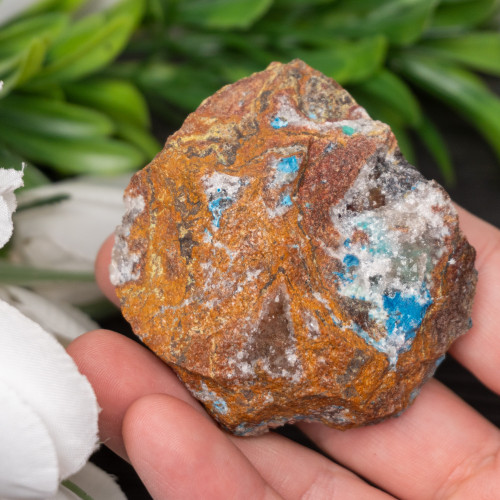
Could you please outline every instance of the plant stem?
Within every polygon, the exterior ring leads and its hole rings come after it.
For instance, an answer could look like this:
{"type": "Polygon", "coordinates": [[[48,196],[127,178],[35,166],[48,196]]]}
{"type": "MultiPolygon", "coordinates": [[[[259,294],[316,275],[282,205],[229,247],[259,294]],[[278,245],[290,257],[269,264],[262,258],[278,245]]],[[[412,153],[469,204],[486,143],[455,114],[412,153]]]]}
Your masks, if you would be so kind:
{"type": "Polygon", "coordinates": [[[77,485],[71,481],[69,480],[64,480],[61,484],[76,495],[83,500],[94,500],[92,499],[94,498],[89,495],[77,485]]]}
{"type": "Polygon", "coordinates": [[[44,282],[95,282],[94,274],[90,272],[66,271],[60,270],[40,269],[29,266],[17,265],[7,261],[0,259],[0,284],[7,285],[27,286],[44,282]]]}

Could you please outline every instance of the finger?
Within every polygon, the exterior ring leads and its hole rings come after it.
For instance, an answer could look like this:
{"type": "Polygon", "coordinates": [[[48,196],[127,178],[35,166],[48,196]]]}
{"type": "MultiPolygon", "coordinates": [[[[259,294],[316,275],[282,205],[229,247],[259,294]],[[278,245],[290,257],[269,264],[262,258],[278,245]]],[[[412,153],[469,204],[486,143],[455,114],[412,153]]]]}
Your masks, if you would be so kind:
{"type": "Polygon", "coordinates": [[[270,433],[255,438],[244,438],[232,437],[234,442],[250,461],[263,478],[285,499],[308,499],[315,500],[319,499],[340,500],[389,500],[394,498],[368,484],[353,473],[312,450],[279,435],[270,433]]]}
{"type": "Polygon", "coordinates": [[[280,498],[278,494],[267,484],[245,457],[223,432],[211,421],[206,419],[190,405],[173,397],[165,395],[152,395],[141,398],[130,407],[126,414],[123,431],[126,448],[132,464],[139,474],[154,499],[178,499],[183,498],[229,500],[235,499],[268,500],[280,498]]]}
{"type": "Polygon", "coordinates": [[[500,374],[498,368],[500,364],[500,336],[499,332],[500,300],[500,231],[486,222],[459,208],[460,225],[470,242],[476,249],[477,253],[476,266],[478,273],[477,289],[472,312],[473,327],[467,334],[459,338],[453,345],[450,351],[457,360],[478,377],[481,381],[495,392],[500,393],[500,374]]]}
{"type": "MultiPolygon", "coordinates": [[[[126,413],[136,400],[151,394],[162,393],[169,394],[188,403],[208,419],[201,407],[190,395],[167,366],[143,347],[113,332],[105,331],[95,331],[78,338],[67,349],[78,364],[79,368],[89,379],[93,386],[102,410],[100,417],[100,435],[107,445],[124,458],[128,459],[123,440],[122,425],[126,413]]],[[[280,436],[269,434],[256,438],[230,438],[255,465],[260,474],[285,498],[314,498],[334,498],[333,491],[342,499],[359,499],[380,500],[390,498],[368,485],[358,477],[320,455],[280,436]]]]}
{"type": "Polygon", "coordinates": [[[188,403],[199,412],[204,412],[199,404],[189,393],[170,369],[158,358],[146,349],[129,339],[111,331],[97,330],[80,336],[68,346],[68,353],[72,356],[80,370],[89,380],[96,394],[98,403],[102,409],[99,416],[100,439],[116,453],[127,459],[122,436],[122,424],[125,413],[131,404],[144,395],[155,393],[169,394],[188,403]]]}
{"type": "Polygon", "coordinates": [[[110,235],[105,241],[98,252],[95,265],[95,274],[97,283],[107,298],[116,305],[119,305],[119,300],[116,294],[115,287],[111,284],[109,276],[109,268],[111,261],[111,255],[114,242],[114,235],[110,235]]]}
{"type": "Polygon", "coordinates": [[[317,424],[301,424],[300,428],[321,448],[342,464],[399,498],[412,499],[449,498],[456,493],[456,498],[491,498],[482,494],[497,483],[500,470],[500,434],[497,428],[483,418],[439,382],[432,380],[423,389],[413,405],[401,417],[388,420],[377,425],[342,432],[317,424]],[[469,497],[458,495],[458,491],[471,491],[476,487],[476,494],[469,497]]]}

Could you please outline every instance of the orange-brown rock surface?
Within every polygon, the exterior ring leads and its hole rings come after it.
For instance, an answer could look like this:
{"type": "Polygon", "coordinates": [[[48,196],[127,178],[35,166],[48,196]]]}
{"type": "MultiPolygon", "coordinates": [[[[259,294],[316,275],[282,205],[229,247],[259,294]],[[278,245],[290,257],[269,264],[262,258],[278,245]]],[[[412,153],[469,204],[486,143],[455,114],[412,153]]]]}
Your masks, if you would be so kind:
{"type": "Polygon", "coordinates": [[[456,337],[467,330],[476,279],[473,250],[459,230],[457,216],[446,193],[436,182],[425,180],[401,155],[389,126],[374,120],[338,84],[298,60],[285,65],[273,62],[268,69],[220,90],[187,118],[181,129],[170,137],[157,157],[133,178],[125,194],[127,211],[117,231],[111,273],[124,313],[137,335],[178,374],[181,380],[223,427],[239,435],[255,434],[290,421],[313,420],[343,429],[380,420],[406,409],[456,337]]]}

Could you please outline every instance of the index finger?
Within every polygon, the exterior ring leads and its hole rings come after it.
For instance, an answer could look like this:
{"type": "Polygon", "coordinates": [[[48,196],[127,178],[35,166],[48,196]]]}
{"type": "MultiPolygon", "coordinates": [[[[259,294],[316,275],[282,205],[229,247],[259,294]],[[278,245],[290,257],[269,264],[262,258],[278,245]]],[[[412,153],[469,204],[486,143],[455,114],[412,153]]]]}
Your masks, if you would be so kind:
{"type": "Polygon", "coordinates": [[[111,283],[109,274],[109,268],[111,261],[111,255],[114,242],[114,233],[105,240],[100,249],[97,256],[95,266],[95,275],[97,283],[102,291],[108,299],[116,305],[119,306],[120,303],[116,293],[115,288],[111,283]]]}

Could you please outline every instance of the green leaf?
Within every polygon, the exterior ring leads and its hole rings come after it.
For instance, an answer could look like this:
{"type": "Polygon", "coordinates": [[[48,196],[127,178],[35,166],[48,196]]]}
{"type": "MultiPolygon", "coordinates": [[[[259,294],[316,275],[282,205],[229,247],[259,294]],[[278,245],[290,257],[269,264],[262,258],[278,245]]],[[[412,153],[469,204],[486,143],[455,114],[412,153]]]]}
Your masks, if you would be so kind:
{"type": "Polygon", "coordinates": [[[436,35],[459,33],[478,25],[489,18],[498,6],[498,0],[467,0],[459,2],[448,2],[440,4],[434,13],[429,30],[429,34],[436,35]]]}
{"type": "Polygon", "coordinates": [[[144,89],[149,93],[153,93],[186,110],[191,111],[195,109],[202,101],[220,88],[222,84],[220,77],[211,71],[201,67],[196,68],[187,66],[176,66],[163,63],[154,63],[143,68],[138,76],[140,87],[144,89]]]}
{"type": "Polygon", "coordinates": [[[162,24],[166,22],[167,17],[165,14],[166,4],[161,0],[148,0],[146,4],[146,8],[144,16],[146,22],[151,21],[155,23],[159,23],[162,24]]]}
{"type": "Polygon", "coordinates": [[[274,0],[274,5],[278,7],[283,7],[289,9],[290,7],[297,8],[295,7],[305,6],[307,7],[313,5],[318,5],[329,4],[337,2],[337,0],[274,0]]]}
{"type": "Polygon", "coordinates": [[[0,101],[0,123],[5,127],[12,127],[27,134],[32,133],[44,136],[58,138],[73,138],[98,137],[111,134],[114,130],[113,123],[104,115],[96,111],[62,101],[27,95],[12,95],[0,101]]]}
{"type": "Polygon", "coordinates": [[[415,129],[421,140],[431,154],[438,166],[441,174],[447,187],[453,187],[456,183],[456,178],[455,171],[452,164],[448,149],[441,134],[432,121],[426,116],[424,116],[422,121],[415,129]]]}
{"type": "Polygon", "coordinates": [[[70,100],[79,104],[90,107],[103,112],[117,120],[124,120],[145,127],[150,126],[149,113],[146,101],[136,86],[129,82],[124,80],[99,77],[97,77],[78,82],[70,83],[64,86],[64,91],[70,100]]]}
{"type": "Polygon", "coordinates": [[[0,144],[0,168],[13,168],[17,170],[24,170],[23,181],[25,186],[21,189],[29,189],[50,183],[50,181],[40,170],[20,156],[0,144]]]}
{"type": "Polygon", "coordinates": [[[314,50],[308,50],[296,51],[295,55],[311,66],[328,76],[333,78],[343,85],[349,83],[355,83],[366,79],[381,68],[384,62],[387,48],[387,44],[386,39],[382,36],[376,36],[374,37],[368,37],[355,41],[351,41],[343,39],[332,39],[329,48],[325,48],[314,50]]]}
{"type": "Polygon", "coordinates": [[[243,78],[247,77],[256,72],[261,71],[266,67],[270,60],[266,61],[265,65],[260,64],[249,58],[228,57],[224,59],[229,63],[225,64],[220,70],[220,72],[223,77],[225,82],[235,82],[243,78]]]}
{"type": "Polygon", "coordinates": [[[235,32],[227,33],[217,34],[222,46],[217,52],[215,57],[218,59],[221,58],[221,67],[226,67],[235,63],[239,65],[246,65],[259,64],[258,70],[261,70],[271,62],[279,59],[276,53],[271,52],[265,45],[267,39],[258,34],[247,33],[244,37],[235,32]]]}
{"type": "Polygon", "coordinates": [[[125,142],[107,138],[59,139],[32,134],[27,134],[23,131],[0,123],[0,135],[2,141],[15,151],[30,160],[50,167],[63,174],[83,174],[108,175],[132,171],[144,165],[146,159],[143,153],[133,146],[125,142]]]}
{"type": "Polygon", "coordinates": [[[0,73],[0,78],[3,82],[3,86],[0,92],[0,98],[4,98],[15,88],[28,80],[40,70],[46,53],[47,45],[44,40],[33,40],[31,44],[16,58],[8,62],[9,67],[4,69],[4,74],[0,73]]]}
{"type": "Polygon", "coordinates": [[[41,15],[31,18],[17,20],[0,28],[0,53],[16,52],[25,49],[35,39],[39,40],[42,39],[49,42],[56,38],[67,25],[69,21],[69,17],[65,14],[59,13],[48,13],[50,14],[41,15]]]}
{"type": "Polygon", "coordinates": [[[72,81],[88,75],[109,64],[123,49],[133,31],[138,18],[141,12],[142,1],[127,1],[121,3],[114,9],[85,17],[72,26],[62,37],[55,41],[47,54],[47,64],[36,80],[37,84],[72,81]],[[130,12],[122,10],[124,6],[130,6],[130,12]]]}
{"type": "Polygon", "coordinates": [[[22,170],[26,162],[22,157],[14,153],[4,146],[0,145],[0,168],[4,168],[6,169],[13,168],[17,170],[22,170]]]}
{"type": "Polygon", "coordinates": [[[76,36],[60,45],[55,45],[49,53],[46,66],[37,79],[37,83],[65,82],[81,78],[98,70],[110,62],[121,50],[128,34],[129,22],[123,18],[112,19],[109,24],[103,23],[86,23],[87,32],[83,34],[82,30],[78,30],[79,37],[76,36]]]}
{"type": "Polygon", "coordinates": [[[494,94],[473,74],[457,66],[450,64],[445,64],[440,59],[413,53],[407,51],[392,61],[394,68],[416,84],[450,105],[469,120],[481,133],[490,144],[500,159],[500,98],[494,94]]]}
{"type": "Polygon", "coordinates": [[[20,95],[30,95],[37,96],[58,101],[65,101],[66,97],[61,86],[57,84],[35,85],[32,86],[30,81],[22,86],[18,93],[20,95]]]}
{"type": "Polygon", "coordinates": [[[27,286],[39,284],[42,282],[95,282],[94,274],[89,272],[83,272],[52,270],[40,269],[29,266],[17,265],[0,258],[0,283],[4,285],[10,285],[27,286]]]}
{"type": "Polygon", "coordinates": [[[3,55],[0,58],[0,76],[8,74],[14,70],[18,64],[23,55],[22,53],[18,54],[7,55],[3,55]]]}
{"type": "Polygon", "coordinates": [[[71,27],[63,32],[60,37],[56,40],[47,56],[47,64],[50,65],[59,60],[66,60],[78,52],[81,46],[85,44],[97,34],[101,37],[102,36],[100,32],[106,24],[106,16],[103,12],[99,12],[80,19],[71,25],[71,27]]]}
{"type": "Polygon", "coordinates": [[[414,43],[426,29],[430,22],[437,0],[379,0],[375,2],[371,0],[342,0],[329,10],[319,22],[321,27],[327,28],[330,32],[336,36],[362,37],[372,35],[385,35],[392,45],[408,45],[414,43]]]}
{"type": "Polygon", "coordinates": [[[398,76],[394,73],[386,69],[382,70],[357,86],[353,88],[354,96],[359,91],[369,95],[371,100],[380,102],[386,109],[397,110],[402,122],[406,125],[415,126],[421,122],[422,115],[419,103],[411,90],[405,82],[398,76]]]}
{"type": "Polygon", "coordinates": [[[86,0],[38,0],[25,10],[20,17],[28,17],[41,14],[39,13],[58,12],[66,12],[71,13],[77,10],[86,0]]]}
{"type": "Polygon", "coordinates": [[[434,56],[441,57],[450,61],[461,63],[473,69],[500,76],[500,32],[482,32],[474,32],[457,37],[425,40],[418,44],[418,48],[434,56]]]}
{"type": "Polygon", "coordinates": [[[161,146],[157,140],[149,133],[141,127],[133,123],[124,121],[118,121],[116,124],[118,136],[124,139],[131,144],[135,145],[140,150],[144,153],[147,161],[149,161],[161,150],[161,146]]]}
{"type": "Polygon", "coordinates": [[[272,3],[272,0],[191,0],[187,2],[179,2],[177,13],[177,20],[181,23],[193,24],[207,28],[223,29],[240,28],[248,28],[268,10],[272,3]]]}

